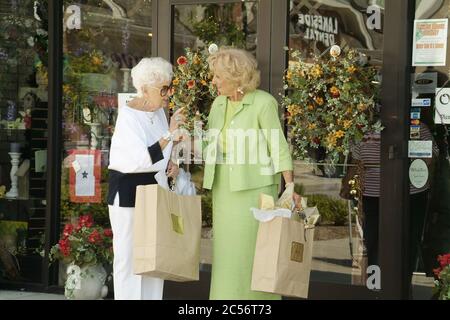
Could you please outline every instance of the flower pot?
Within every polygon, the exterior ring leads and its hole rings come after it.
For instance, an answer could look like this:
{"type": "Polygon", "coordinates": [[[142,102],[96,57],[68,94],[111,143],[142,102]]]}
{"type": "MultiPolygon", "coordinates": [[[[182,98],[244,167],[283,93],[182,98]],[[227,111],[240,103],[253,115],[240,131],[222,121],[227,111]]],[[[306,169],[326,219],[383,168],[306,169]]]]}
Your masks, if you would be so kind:
{"type": "Polygon", "coordinates": [[[81,83],[83,90],[93,92],[116,92],[118,88],[117,81],[113,79],[111,75],[107,74],[93,73],[84,73],[81,77],[81,83]]]}
{"type": "Polygon", "coordinates": [[[108,289],[105,283],[107,275],[105,270],[102,265],[92,265],[80,267],[76,265],[72,264],[67,267],[67,279],[65,285],[65,294],[66,298],[74,300],[94,300],[103,299],[108,294],[108,289]]]}

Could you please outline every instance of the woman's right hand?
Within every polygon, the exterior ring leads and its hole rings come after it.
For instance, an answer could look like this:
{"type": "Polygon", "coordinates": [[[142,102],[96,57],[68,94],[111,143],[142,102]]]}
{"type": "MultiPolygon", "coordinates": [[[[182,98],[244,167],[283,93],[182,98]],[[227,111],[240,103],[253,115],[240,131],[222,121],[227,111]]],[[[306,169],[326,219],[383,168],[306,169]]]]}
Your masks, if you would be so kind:
{"type": "Polygon", "coordinates": [[[180,108],[173,114],[170,120],[169,130],[171,133],[175,133],[178,129],[180,125],[184,124],[186,118],[183,113],[184,109],[185,108],[180,108]]]}

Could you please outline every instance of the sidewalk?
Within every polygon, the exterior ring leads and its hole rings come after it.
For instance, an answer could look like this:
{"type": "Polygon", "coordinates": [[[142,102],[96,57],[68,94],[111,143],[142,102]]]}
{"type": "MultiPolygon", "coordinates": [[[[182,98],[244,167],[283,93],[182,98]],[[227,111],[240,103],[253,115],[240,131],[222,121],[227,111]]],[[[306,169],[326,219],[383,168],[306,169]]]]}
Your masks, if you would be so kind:
{"type": "Polygon", "coordinates": [[[23,291],[12,291],[0,290],[0,300],[66,300],[64,296],[65,295],[55,294],[51,294],[39,293],[23,291]]]}

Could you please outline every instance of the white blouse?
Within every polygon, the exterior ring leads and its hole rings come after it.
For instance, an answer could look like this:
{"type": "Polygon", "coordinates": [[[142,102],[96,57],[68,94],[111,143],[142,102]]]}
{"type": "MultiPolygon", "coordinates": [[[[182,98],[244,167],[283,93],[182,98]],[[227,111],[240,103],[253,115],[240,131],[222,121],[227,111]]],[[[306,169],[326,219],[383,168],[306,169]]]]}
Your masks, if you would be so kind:
{"type": "Polygon", "coordinates": [[[148,148],[158,142],[169,129],[167,118],[162,107],[154,112],[147,112],[136,110],[125,105],[120,107],[111,144],[109,169],[125,173],[159,172],[155,177],[159,184],[166,186],[167,182],[166,170],[173,146],[172,141],[167,145],[163,151],[164,159],[152,164],[148,148]]]}

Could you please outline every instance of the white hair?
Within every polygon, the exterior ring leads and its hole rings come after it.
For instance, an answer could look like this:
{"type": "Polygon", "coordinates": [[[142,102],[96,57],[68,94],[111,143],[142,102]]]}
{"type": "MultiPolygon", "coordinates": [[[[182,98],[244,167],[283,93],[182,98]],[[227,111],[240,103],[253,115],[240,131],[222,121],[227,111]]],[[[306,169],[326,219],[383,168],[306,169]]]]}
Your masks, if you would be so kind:
{"type": "Polygon", "coordinates": [[[173,67],[171,63],[162,58],[158,57],[154,57],[150,58],[144,58],[132,69],[131,74],[133,85],[137,90],[138,95],[142,96],[142,88],[147,85],[152,86],[156,84],[160,84],[164,82],[171,82],[173,75],[173,67]]]}

